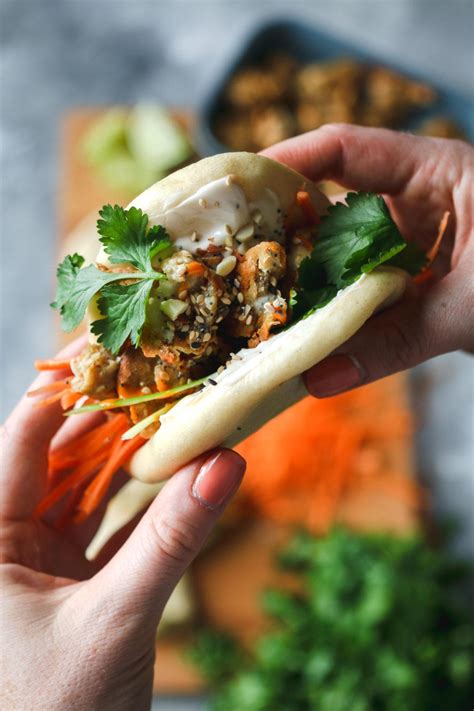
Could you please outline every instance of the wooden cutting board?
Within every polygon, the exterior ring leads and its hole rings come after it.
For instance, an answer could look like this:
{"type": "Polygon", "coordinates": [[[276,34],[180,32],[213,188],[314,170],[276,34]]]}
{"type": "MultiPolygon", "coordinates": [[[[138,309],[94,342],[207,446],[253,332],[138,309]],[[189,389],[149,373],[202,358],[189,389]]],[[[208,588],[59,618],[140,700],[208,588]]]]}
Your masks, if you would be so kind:
{"type": "MultiPolygon", "coordinates": [[[[202,690],[203,684],[196,672],[184,659],[184,650],[188,647],[199,624],[205,622],[227,630],[249,645],[266,627],[267,623],[259,611],[258,600],[263,589],[271,585],[292,586],[292,578],[276,571],[273,563],[276,552],[289,535],[289,528],[268,521],[254,520],[243,523],[229,520],[218,537],[199,558],[193,566],[192,581],[199,613],[192,625],[164,636],[158,641],[155,680],[155,692],[169,694],[190,694],[202,690]]],[[[84,161],[81,145],[85,133],[94,121],[103,114],[104,108],[80,108],[65,115],[62,124],[60,178],[58,190],[59,241],[57,254],[62,256],[81,243],[80,251],[94,251],[93,238],[97,211],[106,202],[126,204],[133,196],[105,186],[84,161]]],[[[340,502],[337,518],[357,528],[383,528],[401,532],[411,530],[418,525],[419,509],[413,502],[394,500],[382,487],[349,488],[340,502]]],[[[395,468],[408,478],[413,475],[412,445],[410,434],[402,434],[399,438],[382,445],[380,453],[388,469],[395,468]]],[[[379,385],[376,395],[381,411],[387,401],[406,408],[407,389],[405,377],[399,376],[379,385]]],[[[288,426],[308,416],[303,404],[282,415],[288,418],[288,426]]],[[[174,116],[189,131],[193,128],[194,117],[187,111],[174,111],[174,116]]],[[[251,464],[247,477],[258,477],[258,457],[245,445],[251,464]]]]}

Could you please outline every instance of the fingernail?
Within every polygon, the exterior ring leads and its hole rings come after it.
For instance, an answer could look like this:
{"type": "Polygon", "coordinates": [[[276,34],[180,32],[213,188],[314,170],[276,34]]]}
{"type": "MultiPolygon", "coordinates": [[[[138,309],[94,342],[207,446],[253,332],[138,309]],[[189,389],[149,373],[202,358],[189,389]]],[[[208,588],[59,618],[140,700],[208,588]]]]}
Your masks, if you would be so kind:
{"type": "Polygon", "coordinates": [[[192,486],[192,495],[204,506],[211,509],[219,508],[237,489],[243,477],[245,469],[245,461],[237,453],[230,450],[222,450],[216,454],[212,455],[202,466],[192,486]]]}
{"type": "Polygon", "coordinates": [[[364,378],[362,369],[359,363],[353,356],[345,355],[334,355],[325,359],[315,366],[306,374],[305,379],[306,385],[311,395],[321,398],[331,396],[348,390],[362,384],[364,378]]]}

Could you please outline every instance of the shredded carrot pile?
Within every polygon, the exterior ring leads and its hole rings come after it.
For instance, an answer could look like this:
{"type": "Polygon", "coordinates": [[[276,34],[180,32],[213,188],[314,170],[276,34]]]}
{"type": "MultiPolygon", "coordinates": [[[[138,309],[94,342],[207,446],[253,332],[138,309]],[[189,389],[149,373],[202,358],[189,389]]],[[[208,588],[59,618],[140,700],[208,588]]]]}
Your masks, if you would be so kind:
{"type": "Polygon", "coordinates": [[[65,497],[69,497],[65,507],[56,524],[61,528],[71,519],[77,522],[82,522],[96,510],[104,497],[112,481],[114,475],[144,442],[140,435],[128,441],[122,441],[121,437],[130,426],[125,413],[111,415],[107,421],[59,448],[52,450],[49,454],[48,479],[49,491],[37,507],[35,511],[36,516],[41,517],[65,497]],[[82,487],[87,484],[85,491],[82,487]]]}
{"type": "Polygon", "coordinates": [[[404,376],[394,377],[332,398],[320,400],[307,398],[274,419],[236,448],[248,463],[247,473],[231,515],[262,517],[280,523],[305,525],[316,533],[325,533],[339,517],[341,508],[350,496],[376,490],[378,494],[398,501],[402,505],[417,509],[422,503],[421,490],[412,478],[411,446],[412,418],[405,397],[404,376]]]}

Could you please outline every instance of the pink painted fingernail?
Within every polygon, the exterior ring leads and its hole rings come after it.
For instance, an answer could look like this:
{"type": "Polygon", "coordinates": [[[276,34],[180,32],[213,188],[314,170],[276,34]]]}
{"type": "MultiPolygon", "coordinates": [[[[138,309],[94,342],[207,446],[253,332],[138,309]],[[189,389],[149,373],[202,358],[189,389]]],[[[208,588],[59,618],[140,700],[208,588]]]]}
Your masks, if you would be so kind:
{"type": "Polygon", "coordinates": [[[363,383],[364,378],[362,368],[358,362],[354,357],[346,355],[334,355],[325,359],[311,369],[305,376],[306,385],[311,395],[320,398],[329,397],[353,388],[363,383]]]}
{"type": "Polygon", "coordinates": [[[219,508],[223,504],[234,494],[241,482],[245,470],[246,464],[242,457],[232,450],[222,450],[211,455],[209,459],[203,464],[192,486],[192,495],[204,506],[211,509],[219,508]]]}

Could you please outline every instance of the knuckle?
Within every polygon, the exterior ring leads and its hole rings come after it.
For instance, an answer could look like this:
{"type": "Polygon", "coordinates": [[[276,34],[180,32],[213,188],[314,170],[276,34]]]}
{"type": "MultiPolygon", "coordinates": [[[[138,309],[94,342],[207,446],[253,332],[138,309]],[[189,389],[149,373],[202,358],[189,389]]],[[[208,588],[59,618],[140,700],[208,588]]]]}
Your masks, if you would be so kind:
{"type": "Polygon", "coordinates": [[[196,546],[197,532],[189,521],[181,521],[178,519],[171,519],[168,517],[163,517],[158,520],[152,520],[152,532],[154,545],[157,549],[159,554],[173,564],[180,563],[188,560],[192,558],[196,551],[196,546]]]}
{"type": "Polygon", "coordinates": [[[409,330],[402,322],[393,320],[386,323],[382,331],[380,340],[381,360],[387,362],[391,371],[395,372],[408,369],[422,360],[424,348],[420,336],[412,329],[409,330]]]}

